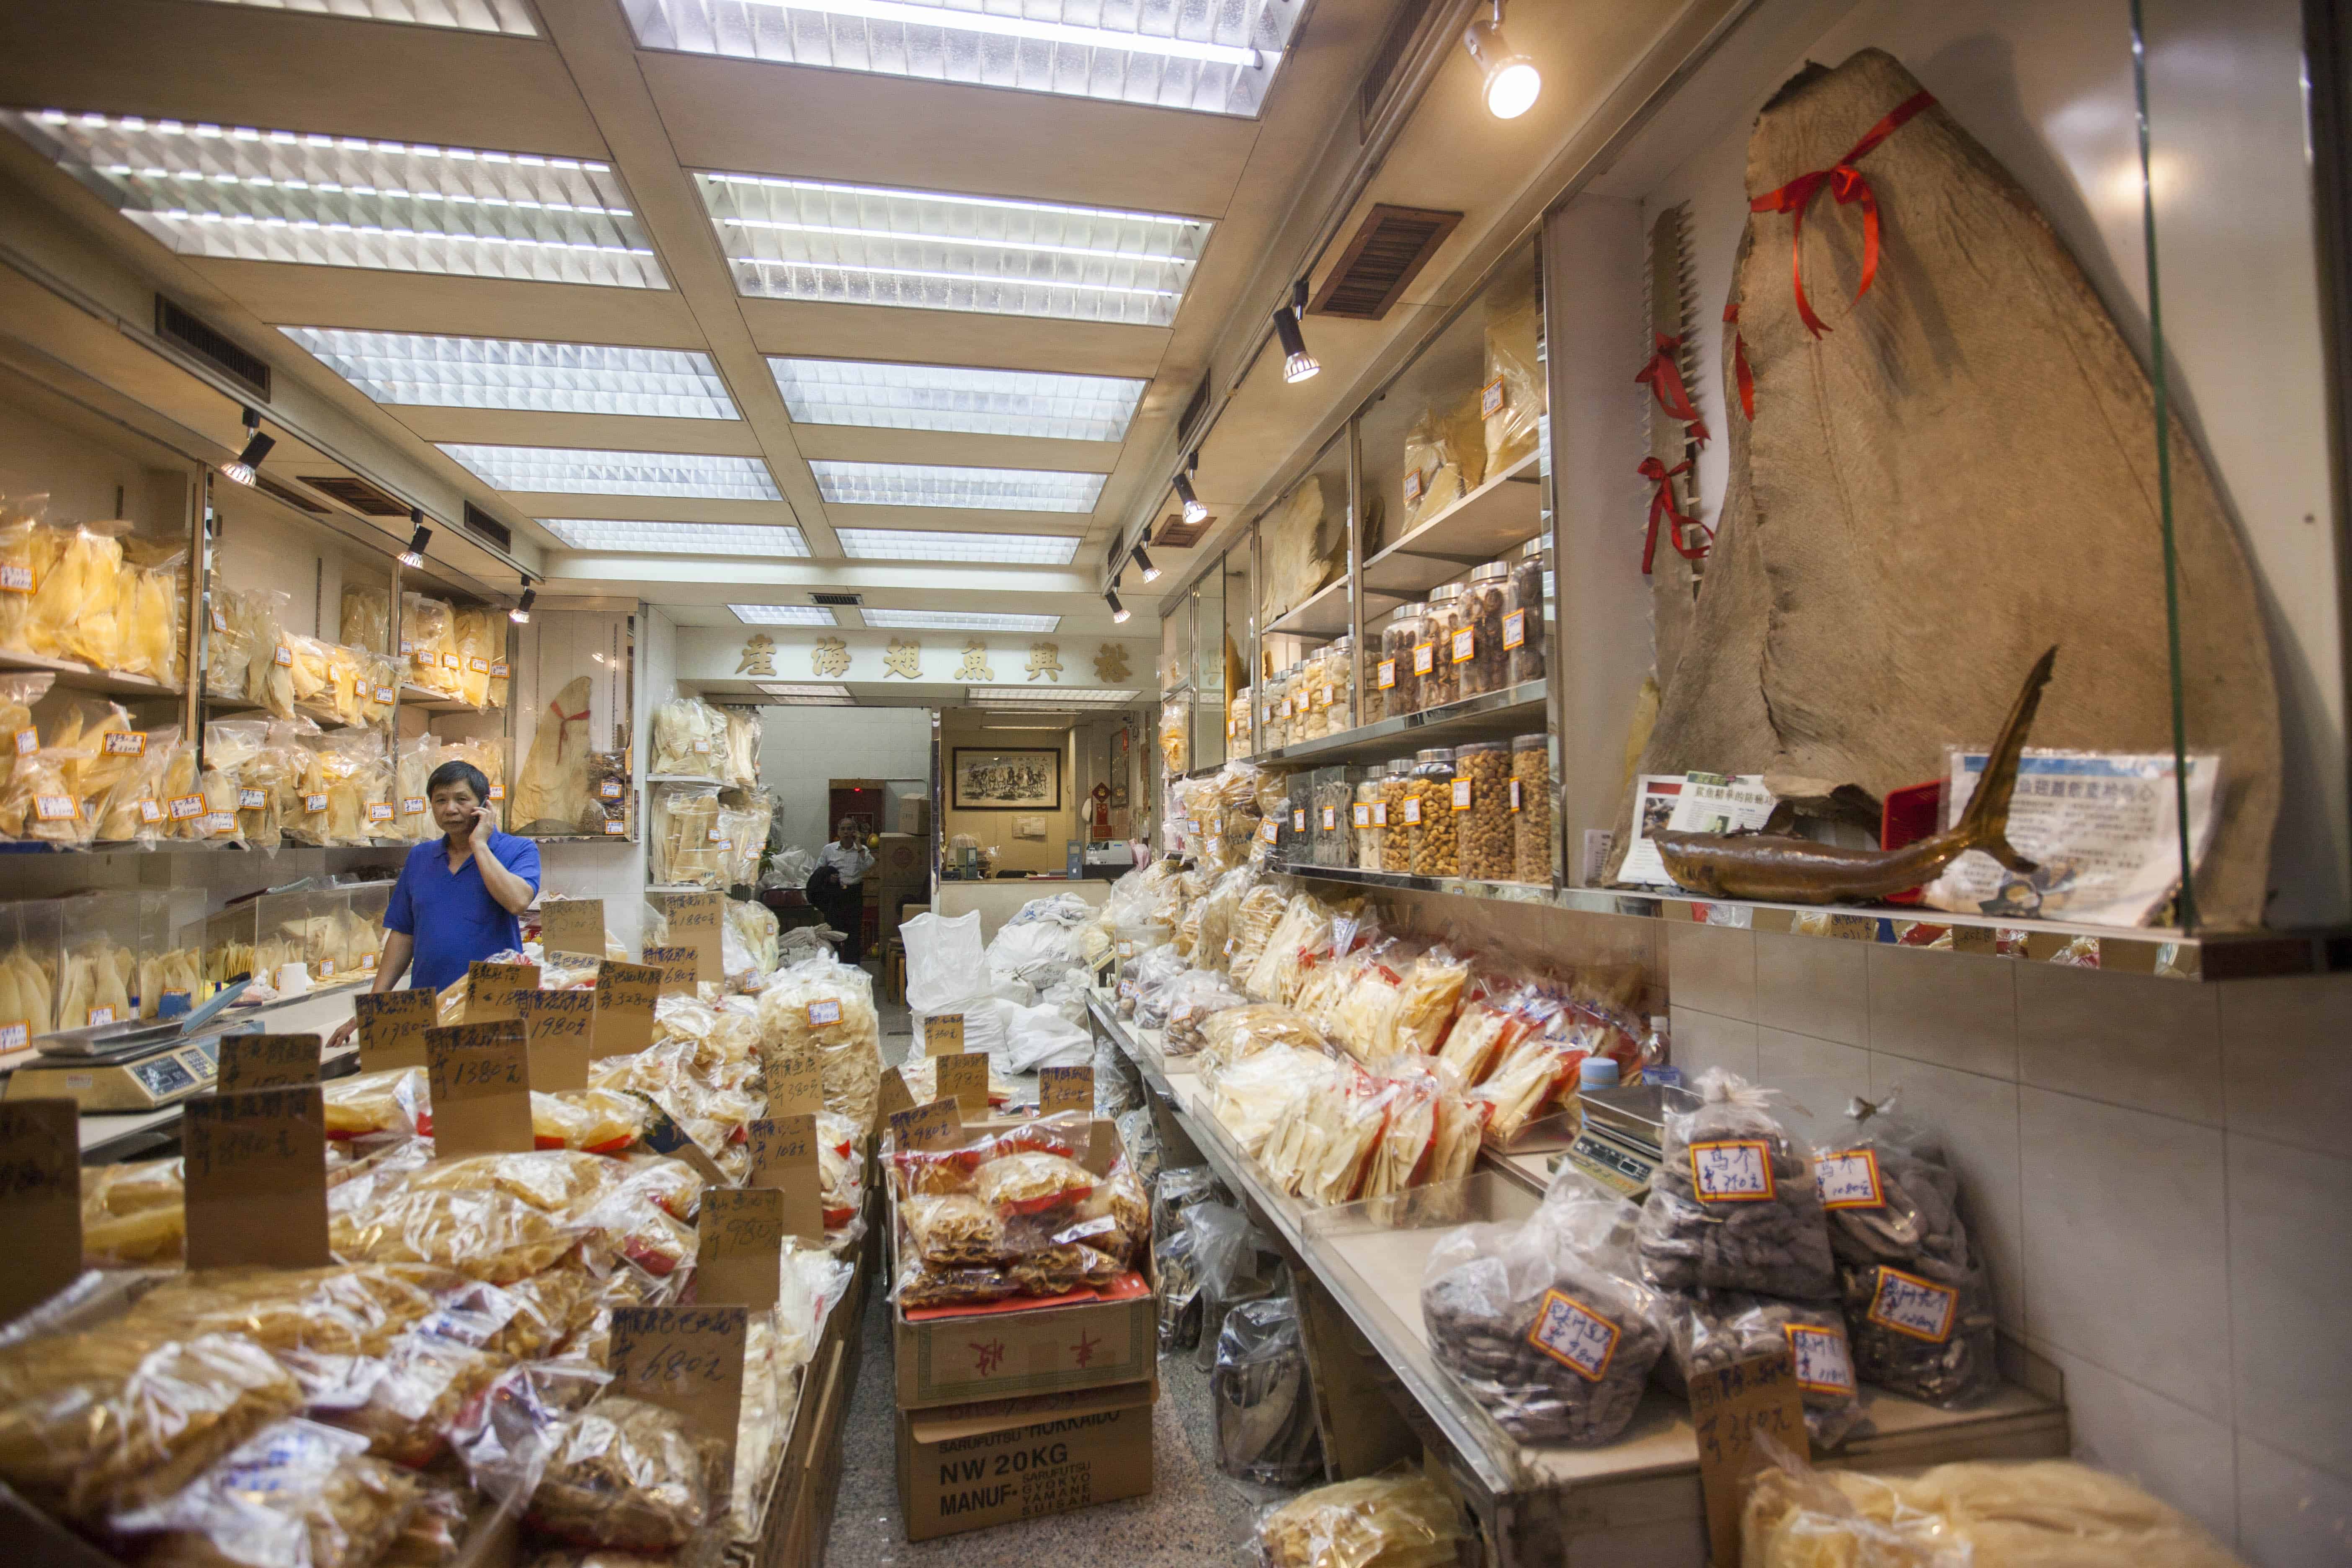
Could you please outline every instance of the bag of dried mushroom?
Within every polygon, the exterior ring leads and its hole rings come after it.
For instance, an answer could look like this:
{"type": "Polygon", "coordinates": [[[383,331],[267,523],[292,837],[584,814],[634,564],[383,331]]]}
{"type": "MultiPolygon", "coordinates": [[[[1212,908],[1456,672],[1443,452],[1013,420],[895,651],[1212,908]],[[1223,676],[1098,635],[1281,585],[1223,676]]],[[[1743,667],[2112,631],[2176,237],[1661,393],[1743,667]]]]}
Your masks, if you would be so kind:
{"type": "Polygon", "coordinates": [[[1643,1275],[1654,1287],[1670,1290],[1729,1289],[1804,1300],[1825,1300],[1837,1292],[1828,1234],[1810,1162],[1768,1110],[1768,1093],[1717,1068],[1701,1074],[1696,1086],[1702,1101],[1695,1110],[1664,1116],[1661,1163],[1641,1217],[1640,1244],[1643,1275]]]}
{"type": "Polygon", "coordinates": [[[1958,1209],[1958,1182],[1934,1134],[1921,1123],[1893,1113],[1893,1097],[1879,1106],[1858,1099],[1849,1106],[1845,1124],[1813,1150],[1813,1161],[1858,1372],[1863,1380],[1947,1408],[1988,1397],[2000,1383],[1995,1363],[1996,1321],[1990,1281],[1958,1209]]]}

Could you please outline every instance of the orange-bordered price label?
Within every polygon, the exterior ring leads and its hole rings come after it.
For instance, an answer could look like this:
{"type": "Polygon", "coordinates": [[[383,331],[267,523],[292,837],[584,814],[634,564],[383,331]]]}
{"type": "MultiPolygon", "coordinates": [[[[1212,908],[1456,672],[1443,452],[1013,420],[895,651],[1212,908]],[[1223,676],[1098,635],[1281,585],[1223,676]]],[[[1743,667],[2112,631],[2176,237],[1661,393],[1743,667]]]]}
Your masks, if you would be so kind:
{"type": "Polygon", "coordinates": [[[1416,644],[1412,651],[1412,674],[1424,676],[1433,672],[1434,658],[1434,644],[1430,642],[1416,644]]]}
{"type": "Polygon", "coordinates": [[[1948,1339],[1957,1318],[1958,1291],[1914,1275],[1882,1265],[1867,1313],[1868,1321],[1892,1331],[1930,1343],[1943,1343],[1948,1339]]]}
{"type": "Polygon", "coordinates": [[[1467,662],[1475,657],[1475,627],[1465,626],[1453,632],[1451,641],[1451,661],[1456,663],[1467,662]]]}
{"type": "Polygon", "coordinates": [[[1524,645],[1525,637],[1526,610],[1513,610],[1504,616],[1502,626],[1502,646],[1506,650],[1515,649],[1524,645]]]}
{"type": "Polygon", "coordinates": [[[1843,1330],[1791,1321],[1782,1324],[1794,1363],[1794,1376],[1801,1389],[1850,1395],[1855,1392],[1855,1381],[1848,1344],[1843,1330]]]}
{"type": "Polygon", "coordinates": [[[1702,1202],[1760,1202],[1772,1200],[1778,1195],[1767,1142],[1760,1140],[1734,1140],[1692,1143],[1688,1149],[1696,1194],[1702,1202]]]}
{"type": "Polygon", "coordinates": [[[1833,1209],[1882,1207],[1884,1204],[1883,1184],[1874,1150],[1863,1148],[1823,1153],[1815,1161],[1815,1173],[1824,1208],[1833,1209]]]}
{"type": "Polygon", "coordinates": [[[1397,676],[1396,659],[1385,658],[1378,662],[1376,668],[1376,687],[1381,689],[1390,689],[1395,687],[1397,676]]]}
{"type": "Polygon", "coordinates": [[[1473,781],[1466,778],[1456,778],[1451,784],[1451,809],[1455,812],[1465,812],[1470,809],[1473,803],[1473,781]]]}
{"type": "Polygon", "coordinates": [[[1481,417],[1491,417],[1504,410],[1507,399],[1505,377],[1499,372],[1481,388],[1481,417]]]}
{"type": "Polygon", "coordinates": [[[1597,1383],[1605,1375],[1621,1337],[1619,1328],[1612,1321],[1555,1288],[1547,1290],[1539,1304],[1538,1316],[1528,1335],[1528,1343],[1588,1381],[1597,1383]]]}

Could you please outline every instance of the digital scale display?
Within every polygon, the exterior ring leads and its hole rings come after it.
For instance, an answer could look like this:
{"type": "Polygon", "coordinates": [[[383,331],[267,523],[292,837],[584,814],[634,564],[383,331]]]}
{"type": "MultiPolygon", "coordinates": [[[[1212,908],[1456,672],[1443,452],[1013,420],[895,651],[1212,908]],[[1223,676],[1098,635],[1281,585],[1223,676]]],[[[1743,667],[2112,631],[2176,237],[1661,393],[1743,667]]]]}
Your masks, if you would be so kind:
{"type": "Polygon", "coordinates": [[[1588,1130],[1579,1134],[1563,1158],[1603,1185],[1631,1199],[1647,1192],[1659,1160],[1656,1155],[1637,1152],[1588,1130]]]}
{"type": "Polygon", "coordinates": [[[166,1056],[131,1065],[128,1069],[154,1098],[161,1100],[196,1086],[197,1080],[176,1058],[166,1056]]]}

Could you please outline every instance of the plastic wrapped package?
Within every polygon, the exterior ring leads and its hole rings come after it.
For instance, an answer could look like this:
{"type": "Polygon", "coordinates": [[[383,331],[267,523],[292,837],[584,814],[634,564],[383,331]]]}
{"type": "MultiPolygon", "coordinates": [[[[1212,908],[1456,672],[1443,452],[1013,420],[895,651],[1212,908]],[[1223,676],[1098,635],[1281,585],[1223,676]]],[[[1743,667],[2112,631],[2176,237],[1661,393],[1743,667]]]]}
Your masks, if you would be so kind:
{"type": "Polygon", "coordinates": [[[184,1189],[180,1160],[169,1159],[82,1168],[83,1264],[89,1268],[127,1268],[167,1262],[181,1257],[184,1240],[184,1189]]]}
{"type": "Polygon", "coordinates": [[[1812,1149],[1812,1166],[1828,1224],[1857,1371],[1863,1380],[1932,1404],[1954,1408],[1979,1402],[1998,1390],[1997,1323],[1990,1281],[1958,1211],[1958,1182],[1932,1131],[1885,1107],[1856,1100],[1842,1127],[1812,1149]]]}
{"type": "Polygon", "coordinates": [[[749,790],[757,787],[762,739],[762,723],[756,710],[734,709],[722,710],[726,728],[725,767],[721,776],[735,788],[749,790]]]}
{"type": "Polygon", "coordinates": [[[77,847],[89,842],[96,825],[72,786],[71,778],[94,754],[88,750],[46,747],[17,754],[5,788],[0,790],[0,840],[34,841],[77,847]]]}
{"type": "MultiPolygon", "coordinates": [[[[745,990],[763,982],[779,964],[780,921],[774,912],[761,904],[741,900],[730,900],[725,906],[726,931],[732,942],[740,946],[745,961],[745,990]]],[[[731,976],[735,972],[731,963],[728,966],[731,976]]]]}
{"type": "Polygon", "coordinates": [[[454,612],[453,639],[460,662],[457,674],[459,700],[478,708],[488,708],[493,661],[503,661],[508,639],[506,634],[507,621],[503,613],[488,606],[466,606],[454,612]]]}
{"type": "Polygon", "coordinates": [[[1220,1331],[1209,1388],[1214,1412],[1219,1468],[1225,1473],[1256,1484],[1293,1489],[1322,1474],[1323,1460],[1297,1303],[1286,1295],[1242,1303],[1227,1313],[1220,1331]]]}
{"type": "Polygon", "coordinates": [[[655,882],[668,885],[693,885],[715,889],[722,887],[731,848],[720,841],[719,832],[719,793],[716,785],[665,784],[653,787],[648,837],[649,873],[655,882]]]}
{"type": "Polygon", "coordinates": [[[715,709],[693,698],[680,696],[656,707],[652,718],[652,742],[649,772],[656,775],[681,775],[717,778],[724,757],[726,729],[724,717],[715,709]]]}
{"type": "Polygon", "coordinates": [[[1633,1240],[1638,1211],[1570,1173],[1556,1179],[1536,1213],[1518,1225],[1470,1225],[1446,1234],[1431,1251],[1422,1278],[1422,1308],[1433,1353],[1504,1429],[1523,1441],[1591,1446],[1612,1441],[1632,1419],[1653,1367],[1668,1342],[1664,1301],[1643,1279],[1633,1240]]]}
{"type": "Polygon", "coordinates": [[[389,641],[390,596],[388,588],[377,588],[346,581],[341,593],[337,636],[342,644],[387,655],[392,651],[389,641]]]}
{"type": "Polygon", "coordinates": [[[56,654],[34,646],[34,607],[38,585],[51,574],[65,549],[65,531],[47,526],[42,520],[48,498],[45,492],[10,500],[0,506],[0,649],[55,658],[56,654]]]}
{"type": "Polygon", "coordinates": [[[1255,1541],[1261,1568],[1448,1568],[1459,1562],[1469,1534],[1455,1500],[1423,1472],[1400,1469],[1318,1488],[1265,1510],[1257,1521],[1255,1541]]]}
{"type": "Polygon", "coordinates": [[[1402,508],[1399,531],[1402,536],[1448,508],[1483,481],[1486,456],[1482,423],[1475,398],[1451,408],[1424,407],[1404,436],[1402,456],[1402,508]]]}
{"type": "Polygon", "coordinates": [[[1216,1015],[1246,1005],[1247,999],[1211,970],[1188,970],[1170,985],[1165,1000],[1164,1051],[1171,1056],[1188,1056],[1199,1051],[1205,1043],[1205,1026],[1216,1015]]]}
{"type": "Polygon", "coordinates": [[[577,1241],[577,1229],[501,1191],[399,1191],[379,1203],[336,1203],[337,1187],[330,1196],[330,1246],[338,1257],[352,1262],[430,1264],[500,1285],[520,1279],[549,1267],[577,1241]]]}
{"type": "Polygon", "coordinates": [[[1531,289],[1505,294],[1501,291],[1488,303],[1488,320],[1484,335],[1485,359],[1480,410],[1484,419],[1486,455],[1486,474],[1496,478],[1537,449],[1547,405],[1541,359],[1539,310],[1531,289]]]}
{"type": "Polygon", "coordinates": [[[1381,1053],[1383,1057],[1403,1054],[1424,1056],[1435,1051],[1452,1022],[1471,970],[1470,963],[1442,944],[1421,952],[1402,978],[1391,1036],[1381,1053]]]}
{"type": "MultiPolygon", "coordinates": [[[[18,756],[39,750],[40,735],[34,720],[34,710],[54,685],[55,674],[46,673],[0,674],[0,784],[4,784],[13,772],[18,756]]],[[[0,609],[5,609],[10,595],[0,590],[0,609]]]]}
{"type": "Polygon", "coordinates": [[[112,1527],[140,1541],[142,1563],[175,1568],[222,1568],[261,1563],[300,1568],[370,1568],[419,1507],[422,1494],[417,1479],[394,1466],[367,1456],[367,1439],[310,1421],[287,1419],[265,1428],[172,1498],[115,1517],[112,1527]]]}
{"type": "Polygon", "coordinates": [[[764,795],[751,795],[742,805],[720,807],[714,824],[727,853],[720,875],[726,886],[749,888],[757,882],[761,855],[767,844],[773,813],[773,799],[764,795]]]}
{"type": "Polygon", "coordinates": [[[1454,582],[1431,591],[1419,640],[1413,649],[1412,673],[1416,684],[1415,700],[1417,710],[1424,710],[1448,704],[1462,697],[1461,665],[1454,662],[1455,635],[1463,627],[1465,584],[1454,582]]]}
{"type": "Polygon", "coordinates": [[[1229,1067],[1269,1050],[1284,1047],[1319,1054],[1330,1049],[1325,1035],[1302,1014],[1290,1007],[1271,1004],[1254,1004],[1212,1014],[1202,1024],[1199,1067],[1203,1077],[1213,1078],[1229,1067]]]}
{"type": "Polygon", "coordinates": [[[1379,1066],[1395,1052],[1396,1022],[1405,980],[1418,952],[1403,939],[1387,938],[1369,947],[1350,985],[1330,1010],[1328,1026],[1329,1037],[1360,1060],[1379,1066]]]}
{"type": "MultiPolygon", "coordinates": [[[[902,1080],[917,1104],[925,1104],[939,1097],[936,1086],[936,1066],[934,1060],[924,1058],[908,1061],[899,1068],[902,1080]]],[[[1010,1104],[1013,1095],[1013,1083],[1003,1073],[996,1058],[991,1058],[987,1098],[991,1107],[1003,1107],[1010,1104]]]]}
{"type": "Polygon", "coordinates": [[[825,1109],[847,1119],[866,1134],[875,1130],[881,1069],[878,1020],[873,1007],[870,975],[824,957],[801,962],[779,973],[759,994],[758,1016],[762,1054],[769,1071],[778,1072],[813,1057],[820,1063],[825,1109]]]}
{"type": "Polygon", "coordinates": [[[379,1373],[365,1401],[326,1415],[338,1429],[360,1436],[372,1457],[410,1468],[419,1468],[438,1456],[445,1445],[446,1434],[464,1406],[512,1364],[514,1358],[467,1340],[490,1338],[511,1314],[451,1306],[435,1314],[435,1329],[404,1333],[382,1359],[379,1373]]]}
{"type": "Polygon", "coordinates": [[[1643,1277],[1655,1287],[1673,1290],[1728,1289],[1806,1300],[1824,1300],[1838,1291],[1828,1231],[1811,1163],[1769,1112],[1768,1094],[1717,1068],[1709,1068],[1695,1084],[1703,1102],[1695,1110],[1664,1116],[1661,1163],[1642,1214],[1640,1244],[1643,1277]]]}
{"type": "Polygon", "coordinates": [[[1661,1381],[1676,1394],[1686,1394],[1690,1378],[1757,1357],[1782,1352],[1791,1357],[1811,1441],[1824,1447],[1837,1446],[1864,1420],[1844,1323],[1836,1302],[1808,1303],[1729,1291],[1666,1296],[1665,1317],[1670,1335],[1668,1353],[1658,1364],[1661,1381]]]}
{"type": "MultiPolygon", "coordinates": [[[[1309,1108],[1319,1097],[1339,1097],[1360,1068],[1322,1054],[1280,1046],[1260,1051],[1217,1072],[1210,1098],[1210,1112],[1251,1158],[1264,1158],[1278,1131],[1289,1126],[1296,1134],[1309,1108]]],[[[1298,1174],[1301,1168],[1294,1162],[1276,1177],[1298,1174]]]]}
{"type": "Polygon", "coordinates": [[[1307,1092],[1290,1095],[1276,1113],[1257,1156],[1276,1185],[1311,1204],[1328,1206],[1354,1201],[1379,1146],[1395,1089],[1384,1079],[1373,1078],[1354,1063],[1334,1063],[1319,1081],[1309,1081],[1307,1092]]]}
{"type": "Polygon", "coordinates": [[[419,1504],[377,1560],[374,1568],[452,1568],[473,1530],[477,1512],[485,1501],[460,1482],[435,1476],[415,1477],[419,1490],[419,1504]]]}
{"type": "Polygon", "coordinates": [[[1241,899],[1235,913],[1227,960],[1228,971],[1237,981],[1247,982],[1289,904],[1291,895],[1286,887],[1268,882],[1251,887],[1241,899]]]}
{"type": "Polygon", "coordinates": [[[1402,605],[1391,612],[1380,629],[1378,645],[1367,650],[1367,677],[1369,684],[1363,701],[1364,722],[1405,715],[1419,710],[1419,687],[1415,674],[1416,652],[1426,635],[1428,605],[1421,602],[1402,605]]]}
{"type": "Polygon", "coordinates": [[[62,531],[62,547],[52,565],[34,584],[27,627],[33,652],[52,658],[78,659],[100,668],[116,668],[121,661],[120,577],[123,561],[122,537],[130,525],[120,521],[85,524],[62,531]]]}
{"type": "Polygon", "coordinates": [[[117,668],[125,673],[144,675],[175,689],[184,683],[187,556],[184,548],[131,538],[125,539],[125,561],[119,578],[121,647],[117,668]]]}
{"type": "MultiPolygon", "coordinates": [[[[590,773],[591,679],[580,675],[568,682],[539,710],[530,744],[514,788],[509,818],[515,830],[545,833],[601,832],[608,815],[591,799],[590,773]],[[597,826],[587,826],[592,812],[597,826]]],[[[618,803],[625,819],[625,800],[618,803]]]]}
{"type": "Polygon", "coordinates": [[[326,799],[323,822],[313,816],[309,831],[316,831],[319,843],[342,847],[367,846],[376,835],[391,836],[394,811],[392,770],[385,759],[384,737],[371,731],[347,731],[306,741],[316,756],[317,774],[326,799]],[[383,820],[375,821],[370,807],[382,807],[383,820]]]}
{"type": "Polygon", "coordinates": [[[646,1552],[668,1552],[684,1545],[712,1518],[714,1499],[724,1494],[727,1482],[725,1446],[691,1436],[683,1417],[665,1408],[626,1398],[607,1395],[583,1411],[563,1428],[527,1510],[533,1527],[575,1545],[646,1552]]]}
{"type": "MultiPolygon", "coordinates": [[[[1321,476],[1307,475],[1259,521],[1260,555],[1265,581],[1261,597],[1262,624],[1270,623],[1311,597],[1336,575],[1344,559],[1344,541],[1332,520],[1321,476]]],[[[1344,504],[1337,510],[1344,517],[1344,504]]]]}
{"type": "Polygon", "coordinates": [[[245,664],[245,686],[241,695],[244,701],[282,720],[294,717],[293,653],[285,623],[291,607],[291,596],[278,590],[252,589],[236,595],[236,602],[245,619],[250,651],[245,664]]]}
{"type": "Polygon", "coordinates": [[[461,659],[457,648],[455,610],[448,602],[409,591],[402,595],[399,650],[407,659],[406,680],[443,698],[459,699],[461,659]]]}

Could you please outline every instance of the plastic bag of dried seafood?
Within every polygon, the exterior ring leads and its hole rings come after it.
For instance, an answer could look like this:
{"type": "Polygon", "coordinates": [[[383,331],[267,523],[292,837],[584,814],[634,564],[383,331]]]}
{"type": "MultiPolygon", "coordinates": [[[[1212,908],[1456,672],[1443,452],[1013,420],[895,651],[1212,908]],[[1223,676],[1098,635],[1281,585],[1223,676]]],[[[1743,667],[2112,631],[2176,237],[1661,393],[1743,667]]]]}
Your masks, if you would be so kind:
{"type": "Polygon", "coordinates": [[[1709,1068],[1695,1084],[1701,1104],[1664,1117],[1661,1163],[1642,1214],[1640,1242],[1643,1276],[1655,1288],[1675,1290],[1729,1289],[1803,1300],[1826,1300],[1838,1290],[1827,1227],[1811,1163],[1769,1112],[1768,1093],[1719,1068],[1709,1068]]]}
{"type": "Polygon", "coordinates": [[[1468,1535],[1457,1500],[1424,1473],[1398,1467],[1380,1475],[1344,1481],[1311,1490],[1265,1510],[1257,1521],[1255,1542],[1259,1568],[1444,1568],[1458,1562],[1468,1535]]]}
{"type": "Polygon", "coordinates": [[[1864,1419],[1844,1321],[1835,1301],[1807,1303],[1730,1291],[1665,1297],[1670,1344],[1658,1367],[1661,1383],[1677,1394],[1685,1393],[1692,1375],[1721,1369],[1741,1361],[1783,1351],[1790,1356],[1811,1440],[1825,1448],[1841,1443],[1864,1419]]]}

